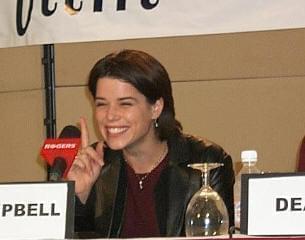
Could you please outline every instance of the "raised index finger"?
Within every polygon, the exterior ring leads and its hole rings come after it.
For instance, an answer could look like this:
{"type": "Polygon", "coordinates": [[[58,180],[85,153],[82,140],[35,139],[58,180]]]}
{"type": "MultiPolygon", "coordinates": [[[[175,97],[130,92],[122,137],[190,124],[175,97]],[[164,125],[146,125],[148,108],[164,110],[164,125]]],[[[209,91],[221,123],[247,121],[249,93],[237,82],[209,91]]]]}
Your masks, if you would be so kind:
{"type": "Polygon", "coordinates": [[[81,144],[82,148],[86,148],[89,144],[89,136],[88,129],[86,121],[87,120],[83,117],[81,117],[80,120],[81,136],[81,144]]]}

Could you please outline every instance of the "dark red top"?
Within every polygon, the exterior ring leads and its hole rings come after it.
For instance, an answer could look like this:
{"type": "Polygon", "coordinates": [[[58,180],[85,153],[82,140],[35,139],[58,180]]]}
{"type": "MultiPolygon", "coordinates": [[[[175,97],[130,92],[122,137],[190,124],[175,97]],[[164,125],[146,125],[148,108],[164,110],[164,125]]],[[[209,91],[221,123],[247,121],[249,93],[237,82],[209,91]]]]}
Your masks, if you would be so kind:
{"type": "Polygon", "coordinates": [[[305,135],[301,144],[299,155],[298,169],[296,169],[300,172],[304,172],[305,170],[305,135]]]}
{"type": "Polygon", "coordinates": [[[124,218],[122,231],[120,237],[125,238],[148,237],[156,237],[160,236],[160,233],[155,208],[154,189],[159,179],[160,175],[162,171],[166,166],[168,161],[167,155],[163,160],[143,181],[143,189],[141,190],[139,186],[139,178],[146,174],[135,174],[134,170],[127,164],[126,168],[128,181],[127,186],[127,192],[125,213],[124,218]]]}

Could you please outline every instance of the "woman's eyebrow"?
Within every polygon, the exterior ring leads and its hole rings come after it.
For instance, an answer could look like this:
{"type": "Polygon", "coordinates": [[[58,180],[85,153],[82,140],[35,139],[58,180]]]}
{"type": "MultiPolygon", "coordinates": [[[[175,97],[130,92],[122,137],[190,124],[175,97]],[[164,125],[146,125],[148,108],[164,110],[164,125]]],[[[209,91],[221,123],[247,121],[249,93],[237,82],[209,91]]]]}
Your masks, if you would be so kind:
{"type": "Polygon", "coordinates": [[[105,98],[101,97],[97,97],[99,96],[95,97],[95,100],[105,100],[105,98]]]}
{"type": "MultiPolygon", "coordinates": [[[[137,98],[133,97],[122,97],[117,99],[120,101],[129,100],[136,101],[137,102],[138,101],[137,98]]],[[[95,97],[95,100],[105,100],[106,102],[106,98],[102,97],[97,97],[99,96],[95,97]]]]}
{"type": "Polygon", "coordinates": [[[133,97],[123,97],[118,99],[121,101],[122,100],[130,100],[137,101],[137,99],[133,97]]]}

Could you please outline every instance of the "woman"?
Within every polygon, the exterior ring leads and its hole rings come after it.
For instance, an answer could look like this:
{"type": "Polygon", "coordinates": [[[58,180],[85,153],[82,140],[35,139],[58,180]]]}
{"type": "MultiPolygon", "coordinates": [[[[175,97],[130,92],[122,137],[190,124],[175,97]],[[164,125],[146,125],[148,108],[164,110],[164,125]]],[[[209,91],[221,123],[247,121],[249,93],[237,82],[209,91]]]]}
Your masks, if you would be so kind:
{"type": "Polygon", "coordinates": [[[211,142],[184,135],[181,131],[181,125],[175,118],[174,104],[171,85],[167,71],[156,59],[144,52],[133,50],[125,50],[110,54],[98,61],[90,72],[88,86],[95,101],[95,116],[103,140],[90,147],[85,119],[81,119],[82,146],[68,174],[67,178],[74,181],[77,195],[76,208],[75,231],[80,232],[94,232],[96,237],[146,237],[169,236],[184,236],[184,217],[187,205],[193,194],[200,188],[201,182],[200,173],[187,167],[187,164],[197,162],[222,162],[225,166],[211,171],[210,184],[223,198],[227,207],[230,218],[230,225],[233,225],[233,192],[234,176],[231,157],[225,153],[221,147],[211,142]]]}

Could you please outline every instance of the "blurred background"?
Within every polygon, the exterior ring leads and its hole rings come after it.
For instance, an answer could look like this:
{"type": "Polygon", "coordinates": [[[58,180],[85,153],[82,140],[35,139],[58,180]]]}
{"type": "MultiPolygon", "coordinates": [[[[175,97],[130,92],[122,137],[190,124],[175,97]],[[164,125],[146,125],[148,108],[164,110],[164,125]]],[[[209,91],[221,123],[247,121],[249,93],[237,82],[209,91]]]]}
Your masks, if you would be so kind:
{"type": "MultiPolygon", "coordinates": [[[[300,145],[305,132],[305,29],[292,29],[254,32],[233,33],[186,37],[172,37],[149,39],[79,43],[55,44],[56,105],[57,129],[58,134],[64,126],[78,123],[80,115],[88,119],[90,130],[90,138],[93,143],[98,138],[92,113],[92,100],[87,92],[86,85],[88,73],[94,63],[106,54],[116,50],[127,48],[143,50],[157,58],[168,70],[173,86],[177,118],[184,125],[184,132],[210,139],[219,144],[232,156],[237,169],[241,150],[254,149],[258,151],[258,166],[262,171],[289,172],[296,170],[300,145]]],[[[38,154],[46,136],[44,122],[45,115],[44,76],[42,62],[42,46],[0,48],[0,106],[1,120],[0,131],[0,182],[21,181],[45,181],[47,173],[45,164],[38,154]]]]}

